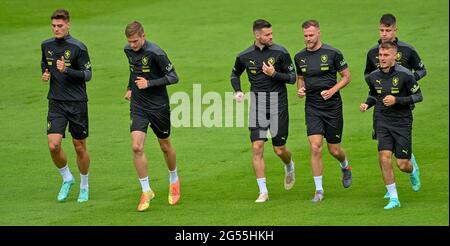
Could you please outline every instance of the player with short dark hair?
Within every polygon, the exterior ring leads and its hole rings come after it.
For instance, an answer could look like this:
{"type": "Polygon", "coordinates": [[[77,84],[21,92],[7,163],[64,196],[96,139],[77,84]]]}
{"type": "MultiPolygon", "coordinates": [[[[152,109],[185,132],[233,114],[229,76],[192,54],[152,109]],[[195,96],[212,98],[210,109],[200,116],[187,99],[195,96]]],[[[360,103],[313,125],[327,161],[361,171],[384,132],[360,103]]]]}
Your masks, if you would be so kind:
{"type": "Polygon", "coordinates": [[[375,117],[377,121],[375,130],[377,135],[378,143],[378,155],[384,181],[386,187],[388,191],[389,202],[383,209],[392,209],[396,207],[400,207],[391,158],[393,152],[397,160],[397,164],[400,170],[410,174],[410,182],[414,191],[418,191],[421,185],[419,168],[415,159],[411,160],[412,148],[412,125],[413,121],[411,104],[423,101],[421,91],[413,73],[406,68],[396,63],[397,46],[397,42],[387,41],[381,43],[379,49],[379,68],[371,73],[366,77],[366,81],[370,89],[366,102],[360,105],[360,111],[364,112],[370,107],[375,106],[375,117]]]}
{"type": "MultiPolygon", "coordinates": [[[[367,54],[366,67],[363,75],[366,77],[372,72],[376,70],[380,65],[378,56],[380,44],[384,42],[394,42],[397,46],[397,53],[395,59],[397,64],[401,65],[413,72],[414,77],[417,82],[427,75],[427,71],[419,55],[413,46],[397,39],[397,29],[396,18],[393,14],[388,13],[382,15],[379,21],[379,34],[380,38],[377,45],[370,49],[367,54]]],[[[375,139],[377,138],[375,129],[377,124],[376,113],[377,108],[374,108],[372,138],[375,139]]],[[[411,153],[411,161],[416,162],[415,157],[413,153],[411,153]]],[[[389,192],[386,192],[385,198],[389,198],[389,192]]],[[[414,109],[414,103],[410,106],[414,109]]]]}
{"type": "Polygon", "coordinates": [[[83,43],[75,39],[69,34],[70,24],[70,19],[69,12],[64,9],[58,9],[51,15],[52,26],[52,30],[54,37],[45,41],[41,45],[42,56],[41,65],[43,73],[41,79],[49,82],[47,128],[48,144],[52,160],[57,168],[58,167],[63,178],[63,183],[57,198],[58,201],[62,202],[66,200],[70,190],[75,181],[69,169],[66,155],[61,146],[62,138],[64,138],[67,125],[72,136],[75,149],[77,156],[77,162],[81,178],[78,202],[85,202],[89,200],[88,177],[90,163],[90,159],[86,144],[86,140],[89,134],[88,123],[88,114],[86,84],[92,77],[90,61],[87,48],[83,43]]]}
{"type": "Polygon", "coordinates": [[[236,99],[239,103],[243,100],[244,94],[241,88],[240,77],[243,72],[247,71],[248,78],[251,85],[250,89],[252,97],[250,105],[249,120],[250,139],[252,143],[253,154],[253,158],[252,162],[260,192],[258,197],[255,202],[259,203],[267,201],[269,198],[266,184],[265,169],[265,162],[263,156],[264,146],[268,133],[270,132],[274,152],[278,155],[285,165],[285,173],[284,186],[286,190],[291,190],[295,182],[294,162],[292,160],[292,154],[285,145],[288,137],[288,125],[289,121],[286,83],[293,84],[296,79],[294,66],[287,50],[281,46],[272,43],[272,26],[267,20],[259,19],[254,21],[253,28],[253,32],[255,39],[254,44],[239,54],[236,59],[234,67],[231,74],[231,83],[234,90],[236,99]]]}
{"type": "Polygon", "coordinates": [[[330,154],[340,162],[341,169],[343,174],[342,181],[344,188],[350,187],[352,180],[352,176],[351,167],[348,162],[346,154],[340,144],[342,140],[343,123],[342,100],[339,91],[347,85],[351,80],[350,72],[346,61],[340,51],[326,44],[323,44],[320,39],[320,28],[318,20],[307,20],[302,24],[302,28],[304,36],[305,48],[295,55],[294,61],[295,61],[298,79],[298,97],[303,98],[306,94],[305,113],[305,118],[307,129],[307,133],[310,144],[311,152],[311,164],[313,176],[315,184],[315,194],[312,200],[314,202],[320,202],[324,197],[324,190],[322,184],[322,176],[323,170],[322,155],[323,137],[327,140],[328,149],[330,154]],[[341,75],[341,79],[337,82],[337,73],[341,75]]]}
{"type": "Polygon", "coordinates": [[[147,158],[144,152],[144,143],[146,138],[147,130],[149,126],[157,137],[162,152],[169,170],[169,191],[168,200],[169,204],[174,205],[180,200],[180,181],[177,173],[176,158],[176,153],[171,143],[170,138],[171,123],[170,122],[170,104],[166,86],[174,84],[179,80],[174,68],[167,55],[159,46],[146,40],[143,25],[137,21],[133,21],[126,26],[125,33],[128,43],[124,49],[126,55],[129,63],[130,75],[125,98],[130,101],[130,113],[131,123],[130,130],[132,138],[132,147],[135,167],[142,187],[142,195],[137,210],[144,211],[148,209],[150,200],[154,198],[155,194],[150,187],[147,168],[147,158]]]}

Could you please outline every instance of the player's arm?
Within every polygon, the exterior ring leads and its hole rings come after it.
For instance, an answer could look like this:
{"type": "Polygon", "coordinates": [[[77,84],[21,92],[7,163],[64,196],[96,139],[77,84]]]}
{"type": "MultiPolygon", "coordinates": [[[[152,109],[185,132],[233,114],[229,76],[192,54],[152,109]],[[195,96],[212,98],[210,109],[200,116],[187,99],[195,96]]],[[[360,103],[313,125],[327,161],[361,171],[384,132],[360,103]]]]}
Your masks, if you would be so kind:
{"type": "MultiPolygon", "coordinates": [[[[76,59],[77,65],[77,69],[73,68],[69,68],[64,66],[63,72],[67,74],[70,77],[76,80],[80,80],[86,82],[91,80],[92,76],[91,65],[88,53],[87,48],[83,47],[85,48],[80,49],[80,52],[76,59]]],[[[63,58],[62,61],[64,62],[63,58]]]]}
{"type": "Polygon", "coordinates": [[[235,64],[232,70],[230,77],[231,84],[234,91],[237,92],[242,92],[241,85],[240,77],[245,70],[245,65],[241,63],[240,57],[236,57],[235,64]]]}
{"type": "Polygon", "coordinates": [[[410,67],[413,69],[414,73],[414,77],[416,81],[418,81],[424,77],[426,76],[427,72],[425,67],[421,61],[421,60],[418,54],[415,49],[412,49],[411,54],[410,61],[409,59],[410,64],[410,67]]]}
{"type": "Polygon", "coordinates": [[[50,77],[50,74],[47,62],[44,51],[43,46],[41,46],[42,55],[41,62],[41,69],[42,73],[41,80],[45,81],[49,81],[50,77]]]}
{"type": "Polygon", "coordinates": [[[124,96],[125,99],[129,101],[131,98],[132,91],[131,88],[133,82],[132,79],[132,73],[130,70],[129,82],[127,86],[126,92],[124,96]]]}
{"type": "Polygon", "coordinates": [[[298,60],[300,60],[300,59],[297,54],[294,59],[295,63],[296,70],[297,74],[297,90],[298,88],[297,95],[301,98],[303,98],[306,94],[305,82],[304,78],[303,73],[299,64],[298,60]]]}
{"type": "Polygon", "coordinates": [[[351,76],[350,71],[346,62],[343,56],[340,52],[338,52],[335,57],[334,62],[336,69],[339,73],[341,77],[340,79],[334,86],[327,90],[322,91],[321,94],[324,99],[324,100],[328,100],[330,98],[337,92],[346,86],[351,80],[351,76]]]}
{"type": "Polygon", "coordinates": [[[297,75],[297,90],[298,88],[297,95],[301,98],[302,98],[306,95],[306,91],[304,77],[301,75],[297,75]]]}
{"type": "Polygon", "coordinates": [[[281,65],[279,71],[275,71],[272,75],[272,77],[279,81],[284,82],[290,84],[294,84],[296,81],[296,76],[295,72],[294,65],[289,54],[290,53],[284,53],[281,57],[281,65]]]}
{"type": "Polygon", "coordinates": [[[176,84],[179,80],[179,78],[177,74],[173,65],[168,58],[167,55],[163,54],[165,55],[157,55],[155,56],[156,60],[156,62],[161,70],[166,74],[162,77],[157,79],[148,80],[147,82],[147,86],[150,87],[162,86],[176,84]]]}
{"type": "Polygon", "coordinates": [[[409,75],[408,77],[409,79],[408,83],[404,83],[406,88],[410,94],[409,96],[401,97],[395,97],[395,103],[402,105],[407,105],[417,103],[422,101],[423,97],[419,86],[413,75],[409,75]]]}
{"type": "Polygon", "coordinates": [[[370,73],[377,69],[376,65],[372,63],[371,59],[370,58],[370,50],[367,55],[366,61],[366,65],[364,73],[364,77],[367,83],[367,80],[370,73]]]}
{"type": "Polygon", "coordinates": [[[360,106],[360,111],[363,112],[375,105],[377,101],[377,94],[376,90],[370,82],[369,77],[366,77],[366,81],[369,87],[369,91],[368,96],[365,103],[362,103],[360,106]]]}

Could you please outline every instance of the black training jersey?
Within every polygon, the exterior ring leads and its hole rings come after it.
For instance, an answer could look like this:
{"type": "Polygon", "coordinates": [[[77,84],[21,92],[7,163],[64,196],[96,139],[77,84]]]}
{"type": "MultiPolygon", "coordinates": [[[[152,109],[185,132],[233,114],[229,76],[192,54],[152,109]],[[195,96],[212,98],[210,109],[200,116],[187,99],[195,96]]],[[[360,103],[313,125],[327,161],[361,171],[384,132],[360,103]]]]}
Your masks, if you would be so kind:
{"type": "Polygon", "coordinates": [[[305,48],[295,55],[294,59],[296,66],[297,74],[304,77],[306,93],[306,106],[328,111],[336,109],[339,110],[342,105],[341,97],[339,91],[335,93],[332,97],[327,100],[324,100],[320,93],[324,90],[327,90],[333,87],[337,82],[337,73],[342,71],[348,67],[347,63],[340,51],[326,44],[323,44],[317,51],[309,51],[305,48]]]}
{"type": "Polygon", "coordinates": [[[68,35],[62,39],[51,38],[41,43],[42,57],[41,64],[42,72],[48,69],[50,73],[50,84],[47,98],[50,99],[62,101],[87,101],[88,99],[86,91],[86,82],[91,79],[91,65],[87,48],[83,43],[68,35]],[[67,68],[65,72],[60,72],[56,67],[57,60],[61,60],[61,57],[64,57],[65,65],[67,68]]]}
{"type": "Polygon", "coordinates": [[[231,81],[233,88],[236,92],[241,91],[240,78],[241,74],[246,70],[250,84],[250,91],[255,93],[260,92],[278,92],[278,106],[287,106],[287,91],[285,83],[294,84],[296,80],[295,69],[288,51],[284,47],[274,44],[270,46],[266,46],[262,49],[254,45],[251,46],[237,56],[234,67],[231,74],[231,81]],[[263,62],[272,64],[275,69],[275,74],[271,77],[262,72],[263,62]]]}
{"type": "Polygon", "coordinates": [[[420,98],[420,102],[422,98],[421,92],[418,84],[412,72],[403,66],[397,64],[391,68],[390,71],[386,73],[379,69],[374,71],[367,76],[366,81],[370,88],[368,101],[366,103],[371,107],[375,102],[375,115],[377,119],[392,121],[398,120],[404,118],[412,121],[412,112],[410,104],[417,101],[412,97],[420,98]],[[392,95],[396,97],[396,103],[390,107],[385,106],[382,100],[386,95],[392,95]]]}
{"type": "Polygon", "coordinates": [[[125,46],[124,51],[128,59],[129,63],[130,74],[128,86],[128,90],[132,91],[130,108],[137,107],[146,110],[156,110],[171,106],[170,105],[166,85],[171,84],[168,78],[172,73],[176,78],[175,84],[178,80],[176,76],[175,69],[164,51],[157,45],[146,40],[142,48],[135,53],[128,44],[125,46]],[[149,87],[144,89],[139,89],[135,83],[136,77],[144,77],[148,82],[149,87]]]}
{"type": "MultiPolygon", "coordinates": [[[[396,60],[397,64],[401,65],[406,68],[410,70],[414,73],[415,80],[418,81],[426,75],[426,71],[425,67],[422,63],[420,58],[414,47],[404,42],[400,41],[397,38],[393,41],[396,42],[398,46],[398,51],[396,56],[396,60]]],[[[364,72],[365,78],[372,72],[376,70],[379,66],[379,61],[378,57],[380,40],[379,40],[377,45],[373,47],[369,50],[367,54],[366,67],[364,72]]]]}

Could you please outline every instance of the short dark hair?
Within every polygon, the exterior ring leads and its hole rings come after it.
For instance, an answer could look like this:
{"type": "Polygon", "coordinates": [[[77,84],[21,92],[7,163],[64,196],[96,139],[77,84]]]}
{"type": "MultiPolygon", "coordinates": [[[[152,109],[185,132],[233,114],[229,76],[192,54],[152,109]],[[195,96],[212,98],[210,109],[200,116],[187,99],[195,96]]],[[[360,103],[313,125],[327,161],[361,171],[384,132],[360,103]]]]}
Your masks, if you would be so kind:
{"type": "Polygon", "coordinates": [[[140,22],[136,21],[134,21],[130,23],[126,26],[125,33],[126,37],[130,37],[136,34],[140,35],[144,34],[144,30],[143,26],[140,22]]]}
{"type": "Polygon", "coordinates": [[[396,24],[396,17],[394,15],[387,13],[389,14],[384,14],[380,19],[380,24],[382,24],[389,27],[390,26],[395,26],[396,24]]]}
{"type": "Polygon", "coordinates": [[[380,50],[381,48],[386,49],[393,49],[397,50],[398,48],[398,46],[396,42],[392,41],[384,41],[386,42],[382,42],[379,46],[380,50]]]}
{"type": "Polygon", "coordinates": [[[254,21],[253,26],[253,31],[258,31],[264,28],[269,28],[273,26],[267,21],[263,19],[258,19],[254,21]]]}
{"type": "Polygon", "coordinates": [[[59,9],[55,10],[51,16],[51,20],[56,19],[60,19],[70,22],[70,17],[69,12],[65,9],[59,9]]]}
{"type": "Polygon", "coordinates": [[[308,20],[304,22],[303,21],[302,28],[304,29],[308,28],[312,26],[317,27],[315,28],[320,28],[319,22],[317,20],[311,19],[312,20],[308,20]]]}

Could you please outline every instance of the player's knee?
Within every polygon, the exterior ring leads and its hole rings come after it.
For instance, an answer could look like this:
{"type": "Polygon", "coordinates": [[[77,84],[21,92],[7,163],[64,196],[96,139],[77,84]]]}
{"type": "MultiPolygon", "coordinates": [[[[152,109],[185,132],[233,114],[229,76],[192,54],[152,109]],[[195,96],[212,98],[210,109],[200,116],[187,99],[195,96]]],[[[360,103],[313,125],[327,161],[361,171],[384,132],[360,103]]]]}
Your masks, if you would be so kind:
{"type": "Polygon", "coordinates": [[[132,151],[135,153],[143,153],[144,149],[144,145],[139,143],[133,143],[132,146],[132,151]]]}
{"type": "Polygon", "coordinates": [[[329,148],[329,152],[332,156],[336,156],[335,157],[340,155],[341,151],[339,148],[329,148]]]}
{"type": "Polygon", "coordinates": [[[262,156],[263,150],[263,145],[261,144],[253,144],[252,149],[254,157],[255,156],[262,156]]]}
{"type": "Polygon", "coordinates": [[[74,141],[74,146],[75,150],[78,155],[83,154],[86,152],[86,145],[82,142],[80,142],[74,141]]]}
{"type": "Polygon", "coordinates": [[[61,144],[57,142],[49,142],[48,145],[50,152],[56,153],[60,151],[61,149],[61,144]]]}
{"type": "Polygon", "coordinates": [[[284,154],[286,150],[286,147],[284,146],[280,146],[282,147],[274,147],[274,151],[277,156],[280,156],[284,154]]]}
{"type": "Polygon", "coordinates": [[[160,148],[163,153],[165,154],[169,153],[173,151],[173,149],[171,145],[167,143],[163,143],[165,144],[160,144],[160,148]]]}
{"type": "Polygon", "coordinates": [[[318,144],[311,144],[311,152],[314,154],[318,154],[322,153],[322,145],[318,144]]]}

